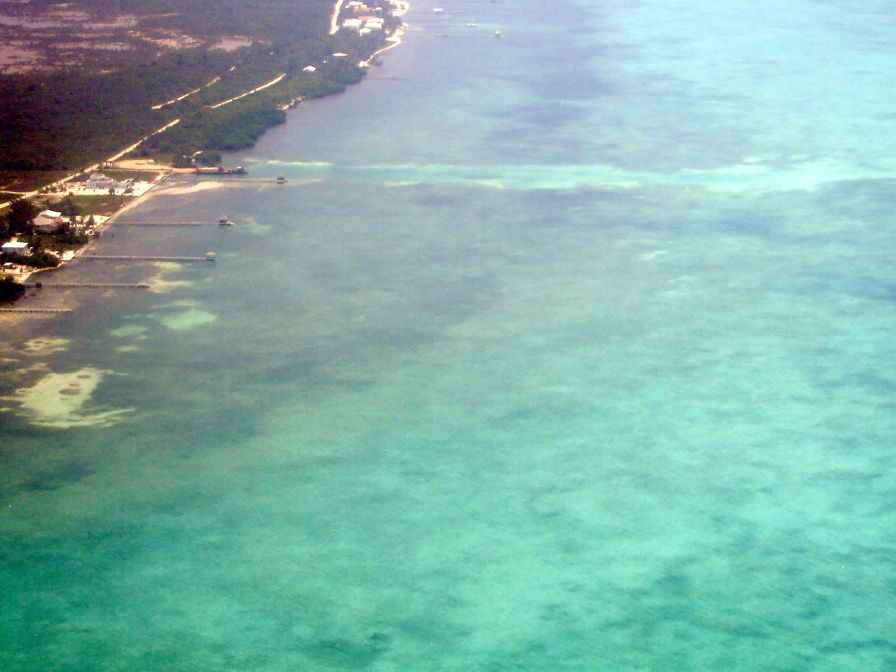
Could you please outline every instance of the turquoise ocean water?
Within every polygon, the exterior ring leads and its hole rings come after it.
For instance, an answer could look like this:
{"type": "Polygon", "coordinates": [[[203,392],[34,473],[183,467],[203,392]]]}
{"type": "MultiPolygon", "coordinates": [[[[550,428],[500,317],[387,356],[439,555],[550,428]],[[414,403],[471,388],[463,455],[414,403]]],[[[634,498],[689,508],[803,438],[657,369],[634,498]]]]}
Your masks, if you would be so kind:
{"type": "Polygon", "coordinates": [[[218,254],[218,262],[171,267],[96,265],[76,272],[115,281],[162,274],[167,292],[105,292],[30,335],[17,332],[2,344],[0,483],[0,670],[24,671],[363,671],[378,672],[619,671],[882,672],[896,669],[896,486],[894,482],[896,311],[894,192],[896,185],[896,13],[889,2],[758,1],[446,2],[440,16],[428,0],[414,4],[405,41],[345,95],[302,105],[248,153],[232,157],[258,177],[288,176],[287,185],[253,183],[190,191],[173,184],[128,215],[136,219],[202,219],[226,213],[238,226],[164,230],[121,227],[101,244],[118,253],[218,254]],[[40,398],[84,402],[47,411],[40,398]]]}

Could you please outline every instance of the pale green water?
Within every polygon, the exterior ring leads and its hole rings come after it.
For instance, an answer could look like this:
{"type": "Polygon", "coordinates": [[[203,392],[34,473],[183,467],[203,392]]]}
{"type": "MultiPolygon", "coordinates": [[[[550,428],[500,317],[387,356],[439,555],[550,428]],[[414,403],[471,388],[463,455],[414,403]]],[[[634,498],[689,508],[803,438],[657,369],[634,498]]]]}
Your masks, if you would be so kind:
{"type": "MultiPolygon", "coordinates": [[[[880,671],[896,669],[893,457],[894,255],[888,78],[894,66],[888,14],[869,1],[847,10],[821,2],[753,3],[749,10],[656,1],[627,6],[464,5],[463,20],[504,27],[505,38],[431,38],[439,28],[424,5],[416,11],[420,26],[381,71],[410,79],[367,81],[348,95],[310,105],[264,139],[250,157],[253,175],[288,174],[289,185],[248,185],[151,199],[139,218],[193,219],[225,212],[239,224],[231,229],[119,229],[110,248],[180,254],[217,250],[219,261],[170,271],[168,294],[112,293],[47,328],[47,335],[70,340],[60,352],[27,354],[19,337],[5,351],[4,390],[25,384],[13,372],[41,363],[47,372],[103,371],[82,416],[120,410],[111,427],[51,428],[19,407],[3,415],[0,661],[4,670],[467,670],[880,671]],[[829,105],[805,108],[825,81],[842,95],[829,105]],[[592,59],[584,71],[568,65],[584,53],[592,59]]],[[[122,278],[128,270],[89,271],[122,278]]]]}

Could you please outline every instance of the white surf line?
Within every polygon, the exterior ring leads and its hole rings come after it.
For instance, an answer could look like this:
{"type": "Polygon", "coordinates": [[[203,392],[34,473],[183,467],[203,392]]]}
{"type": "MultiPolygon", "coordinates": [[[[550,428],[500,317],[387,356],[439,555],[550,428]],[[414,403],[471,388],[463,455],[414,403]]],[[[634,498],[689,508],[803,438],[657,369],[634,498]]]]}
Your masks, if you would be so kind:
{"type": "Polygon", "coordinates": [[[339,31],[338,18],[341,11],[344,0],[337,0],[335,5],[334,10],[330,20],[330,27],[329,34],[332,35],[339,31]]]}
{"type": "Polygon", "coordinates": [[[250,95],[274,85],[281,81],[286,75],[286,73],[282,73],[274,79],[258,87],[227,100],[208,106],[211,109],[215,109],[250,95]]]}
{"type": "Polygon", "coordinates": [[[483,165],[439,164],[380,164],[358,165],[305,162],[265,162],[273,168],[289,166],[291,178],[325,178],[333,181],[341,179],[391,184],[415,184],[468,183],[503,189],[574,189],[584,187],[619,189],[640,189],[656,187],[679,189],[698,188],[716,192],[752,192],[756,193],[795,190],[814,191],[839,182],[863,180],[895,179],[896,175],[896,160],[887,159],[858,164],[831,160],[808,161],[780,168],[773,164],[739,163],[712,169],[685,169],[672,172],[658,172],[623,170],[609,164],[506,164],[483,165]]]}

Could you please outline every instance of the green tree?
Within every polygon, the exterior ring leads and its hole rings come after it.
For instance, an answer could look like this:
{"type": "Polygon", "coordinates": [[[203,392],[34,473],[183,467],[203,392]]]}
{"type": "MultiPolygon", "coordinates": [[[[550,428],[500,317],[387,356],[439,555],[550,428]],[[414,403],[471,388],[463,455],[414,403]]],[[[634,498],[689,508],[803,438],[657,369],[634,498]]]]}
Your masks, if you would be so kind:
{"type": "Polygon", "coordinates": [[[31,202],[24,199],[17,199],[10,204],[9,210],[6,216],[6,223],[11,234],[26,234],[30,235],[33,231],[33,221],[39,211],[31,202]]]}
{"type": "Polygon", "coordinates": [[[59,208],[62,214],[72,220],[81,214],[81,210],[76,203],[71,193],[69,193],[60,201],[59,208]]]}
{"type": "Polygon", "coordinates": [[[19,297],[25,290],[25,286],[15,281],[12,276],[6,275],[0,277],[0,301],[11,301],[19,297]]]}
{"type": "Polygon", "coordinates": [[[216,151],[202,151],[197,157],[199,164],[207,166],[213,166],[220,165],[222,158],[221,152],[216,151]]]}

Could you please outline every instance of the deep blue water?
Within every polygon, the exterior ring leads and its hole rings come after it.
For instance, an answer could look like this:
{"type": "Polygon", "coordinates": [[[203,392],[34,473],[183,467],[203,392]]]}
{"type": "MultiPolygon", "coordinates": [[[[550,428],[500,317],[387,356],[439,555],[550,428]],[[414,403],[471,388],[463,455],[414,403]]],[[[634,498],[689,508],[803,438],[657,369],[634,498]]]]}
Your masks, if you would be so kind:
{"type": "Polygon", "coordinates": [[[73,313],[3,341],[0,384],[9,410],[0,416],[0,666],[3,670],[538,671],[740,671],[882,672],[896,669],[894,437],[896,286],[893,267],[895,13],[888,2],[766,2],[446,2],[440,17],[430,1],[413,5],[404,43],[345,95],[303,104],[247,154],[229,157],[259,177],[288,176],[287,185],[253,183],[209,189],[164,188],[129,215],[139,219],[203,219],[228,213],[234,228],[117,229],[106,250],[191,255],[216,250],[218,261],[165,267],[112,265],[76,271],[115,280],[153,276],[155,291],[94,294],[73,313]]]}

